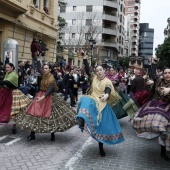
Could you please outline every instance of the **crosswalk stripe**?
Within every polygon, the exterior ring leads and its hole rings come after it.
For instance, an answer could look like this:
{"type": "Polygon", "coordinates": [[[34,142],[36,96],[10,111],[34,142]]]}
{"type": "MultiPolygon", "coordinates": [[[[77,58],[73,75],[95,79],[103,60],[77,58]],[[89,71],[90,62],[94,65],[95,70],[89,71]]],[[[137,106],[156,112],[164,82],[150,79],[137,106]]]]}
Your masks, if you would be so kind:
{"type": "Polygon", "coordinates": [[[74,170],[74,167],[73,167],[76,162],[80,159],[82,158],[82,153],[88,146],[89,145],[93,143],[94,141],[92,137],[89,137],[86,141],[80,149],[79,147],[79,150],[69,159],[65,165],[65,170],[74,170]]]}
{"type": "Polygon", "coordinates": [[[2,136],[1,138],[0,136],[0,141],[6,138],[8,136],[2,136]]]}
{"type": "Polygon", "coordinates": [[[6,145],[8,146],[13,144],[20,140],[21,140],[21,138],[17,138],[5,144],[6,145]]]}

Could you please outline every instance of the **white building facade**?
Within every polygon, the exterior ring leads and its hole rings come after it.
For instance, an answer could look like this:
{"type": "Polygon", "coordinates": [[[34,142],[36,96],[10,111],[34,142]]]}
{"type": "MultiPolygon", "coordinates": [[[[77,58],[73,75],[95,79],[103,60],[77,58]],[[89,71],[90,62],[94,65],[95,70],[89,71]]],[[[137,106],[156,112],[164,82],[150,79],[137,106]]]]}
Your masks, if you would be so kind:
{"type": "MultiPolygon", "coordinates": [[[[138,56],[138,52],[139,38],[139,32],[140,26],[139,28],[140,18],[140,7],[141,1],[139,0],[125,0],[125,16],[128,16],[127,21],[128,22],[130,22],[130,31],[128,30],[126,30],[130,45],[127,47],[129,47],[128,51],[129,56],[138,56]]],[[[125,24],[129,25],[129,23],[127,23],[125,24]]],[[[129,29],[128,26],[127,29],[129,29]]]]}
{"type": "Polygon", "coordinates": [[[170,18],[168,18],[167,20],[167,24],[168,23],[166,28],[164,30],[164,37],[166,38],[170,37],[170,18]]]}
{"type": "Polygon", "coordinates": [[[96,48],[94,48],[95,53],[93,57],[100,58],[101,61],[105,59],[118,59],[118,57],[122,57],[124,53],[124,14],[125,10],[124,5],[124,0],[69,0],[65,0],[66,5],[60,6],[60,11],[59,15],[65,19],[68,25],[62,30],[62,43],[65,47],[70,48],[77,50],[82,48],[87,51],[91,51],[89,44],[89,39],[91,38],[96,41],[96,48]]]}

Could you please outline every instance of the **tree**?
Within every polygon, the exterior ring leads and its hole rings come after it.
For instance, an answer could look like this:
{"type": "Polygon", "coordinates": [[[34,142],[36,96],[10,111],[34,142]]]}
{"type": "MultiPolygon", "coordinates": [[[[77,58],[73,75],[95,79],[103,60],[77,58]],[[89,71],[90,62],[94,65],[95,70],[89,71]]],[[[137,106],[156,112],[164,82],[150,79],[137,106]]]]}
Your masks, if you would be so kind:
{"type": "Polygon", "coordinates": [[[158,67],[170,66],[170,37],[169,37],[165,39],[163,43],[164,44],[158,45],[159,46],[155,49],[156,53],[156,56],[160,59],[158,63],[158,67]]]}
{"type": "MultiPolygon", "coordinates": [[[[61,37],[62,32],[61,31],[66,25],[67,24],[64,18],[62,18],[59,14],[58,16],[58,26],[57,24],[58,28],[58,34],[57,49],[58,53],[59,52],[63,51],[63,46],[61,45],[62,35],[61,37]]],[[[59,8],[61,6],[66,5],[66,4],[63,0],[59,0],[58,3],[59,8]]]]}
{"type": "Polygon", "coordinates": [[[102,23],[100,18],[97,16],[97,12],[89,13],[79,12],[81,13],[77,13],[77,15],[75,19],[76,20],[76,24],[74,25],[69,25],[69,24],[65,27],[63,28],[61,32],[66,33],[65,38],[62,39],[62,43],[69,51],[75,49],[76,53],[77,52],[87,49],[86,50],[90,51],[90,49],[89,40],[91,36],[94,40],[98,41],[99,37],[100,36],[102,31],[101,27],[102,23]],[[86,20],[89,20],[89,22],[87,25],[86,20]],[[76,37],[73,37],[74,36],[76,37]]]}
{"type": "Polygon", "coordinates": [[[118,62],[119,60],[119,66],[123,67],[124,68],[128,68],[129,66],[129,61],[130,61],[129,57],[122,57],[124,58],[119,58],[118,62]]]}

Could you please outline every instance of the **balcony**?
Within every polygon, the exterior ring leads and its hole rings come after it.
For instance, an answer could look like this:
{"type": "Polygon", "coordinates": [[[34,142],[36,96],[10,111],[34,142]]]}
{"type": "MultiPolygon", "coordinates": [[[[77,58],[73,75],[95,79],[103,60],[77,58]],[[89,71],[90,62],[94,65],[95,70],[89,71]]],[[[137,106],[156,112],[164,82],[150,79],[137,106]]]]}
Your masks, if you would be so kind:
{"type": "Polygon", "coordinates": [[[139,16],[137,15],[135,16],[134,17],[134,21],[135,21],[139,20],[139,16]]]}
{"type": "Polygon", "coordinates": [[[113,14],[105,11],[103,14],[103,20],[107,20],[112,21],[117,23],[118,21],[118,19],[116,15],[117,14],[113,14]]]}
{"type": "Polygon", "coordinates": [[[26,13],[28,9],[27,8],[26,6],[21,3],[21,0],[0,0],[0,13],[4,13],[3,14],[11,17],[16,18],[21,14],[26,13]]]}
{"type": "Polygon", "coordinates": [[[108,6],[109,7],[118,9],[118,5],[117,1],[113,0],[104,0],[103,5],[104,6],[108,6]]]}
{"type": "Polygon", "coordinates": [[[133,37],[137,37],[139,35],[137,33],[133,33],[132,35],[133,37]]]}
{"type": "Polygon", "coordinates": [[[136,38],[132,38],[131,42],[132,40],[132,43],[137,43],[138,42],[136,38]]]}
{"type": "Polygon", "coordinates": [[[101,45],[101,46],[110,47],[116,48],[118,51],[117,43],[113,40],[107,39],[103,39],[101,45]]]}
{"type": "Polygon", "coordinates": [[[136,3],[140,3],[140,0],[135,0],[136,3]]]}
{"type": "Polygon", "coordinates": [[[103,29],[102,33],[105,34],[115,35],[116,37],[117,33],[117,32],[115,28],[103,28],[103,29]]]}
{"type": "Polygon", "coordinates": [[[137,50],[133,50],[132,49],[131,54],[137,56],[138,55],[137,50]]]}
{"type": "Polygon", "coordinates": [[[132,49],[137,49],[137,45],[132,45],[132,47],[131,45],[132,49]]]}
{"type": "Polygon", "coordinates": [[[139,10],[137,9],[135,9],[134,12],[135,15],[138,15],[139,14],[139,10]]]}
{"type": "Polygon", "coordinates": [[[50,15],[48,15],[43,11],[40,10],[36,8],[32,5],[30,5],[30,13],[31,15],[30,16],[36,20],[37,20],[47,25],[51,24],[52,27],[54,24],[54,17],[50,15]]]}
{"type": "Polygon", "coordinates": [[[138,28],[137,27],[133,27],[133,31],[138,31],[138,28]]]}
{"type": "Polygon", "coordinates": [[[133,23],[136,28],[139,24],[139,22],[134,21],[134,23],[133,23]]]}
{"type": "Polygon", "coordinates": [[[136,8],[134,9],[139,9],[139,3],[135,3],[134,7],[136,8]]]}
{"type": "Polygon", "coordinates": [[[170,18],[168,18],[167,20],[169,27],[170,25],[170,18]]]}

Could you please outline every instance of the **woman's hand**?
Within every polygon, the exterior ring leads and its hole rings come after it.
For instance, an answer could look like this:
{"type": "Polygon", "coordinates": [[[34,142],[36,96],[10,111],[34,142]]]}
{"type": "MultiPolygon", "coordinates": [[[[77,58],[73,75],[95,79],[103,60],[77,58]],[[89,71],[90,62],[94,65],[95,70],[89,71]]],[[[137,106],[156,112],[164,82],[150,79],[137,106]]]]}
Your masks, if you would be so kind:
{"type": "Polygon", "coordinates": [[[103,102],[107,100],[109,96],[109,94],[105,93],[107,94],[102,94],[100,100],[103,102]]]}
{"type": "Polygon", "coordinates": [[[164,96],[168,95],[170,92],[170,88],[161,87],[161,94],[164,96]]]}
{"type": "Polygon", "coordinates": [[[150,85],[154,83],[154,81],[150,80],[149,80],[145,83],[148,85],[150,85]]]}
{"type": "Polygon", "coordinates": [[[42,100],[46,97],[44,95],[41,97],[37,97],[36,103],[37,102],[43,101],[42,100]]]}

